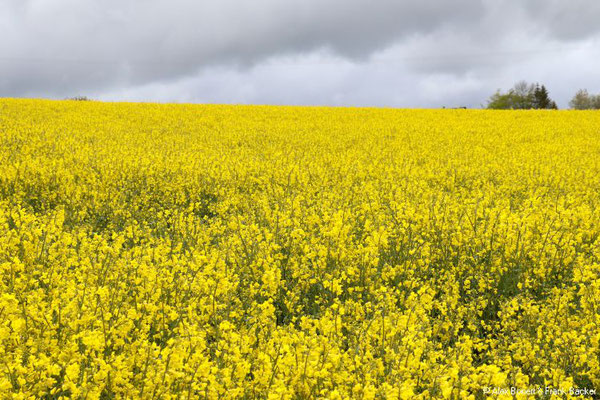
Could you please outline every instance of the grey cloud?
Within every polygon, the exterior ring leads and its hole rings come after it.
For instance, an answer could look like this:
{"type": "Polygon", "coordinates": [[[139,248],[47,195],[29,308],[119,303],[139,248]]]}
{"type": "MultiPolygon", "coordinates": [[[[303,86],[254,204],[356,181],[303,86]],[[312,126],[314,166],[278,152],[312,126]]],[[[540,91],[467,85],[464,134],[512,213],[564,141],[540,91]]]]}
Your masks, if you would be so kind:
{"type": "MultiPolygon", "coordinates": [[[[598,37],[599,3],[593,0],[574,0],[567,2],[556,0],[455,0],[396,1],[392,0],[305,0],[301,1],[259,0],[253,1],[231,0],[209,1],[175,0],[4,0],[0,4],[0,96],[39,96],[62,97],[78,94],[95,95],[107,99],[183,101],[358,105],[435,106],[457,102],[475,104],[475,98],[507,81],[518,80],[529,65],[548,70],[552,81],[556,69],[540,64],[563,52],[564,45],[579,47],[598,37]],[[442,85],[444,89],[437,92],[431,88],[442,85]]],[[[585,53],[576,55],[579,63],[595,64],[585,53]]],[[[597,74],[592,72],[587,76],[594,85],[597,74]]]]}
{"type": "Polygon", "coordinates": [[[600,2],[589,0],[524,0],[523,6],[536,29],[542,30],[549,36],[564,40],[577,40],[600,32],[600,2]]]}
{"type": "Polygon", "coordinates": [[[444,25],[465,23],[480,17],[483,12],[482,6],[467,0],[450,2],[431,0],[415,2],[353,0],[301,1],[260,0],[251,2],[228,0],[201,2],[186,0],[164,1],[98,1],[86,0],[24,1],[10,1],[3,12],[11,15],[12,23],[5,23],[0,33],[11,38],[0,45],[4,59],[1,72],[7,74],[7,63],[15,66],[8,74],[15,77],[4,90],[17,91],[28,85],[33,72],[37,71],[41,81],[61,80],[61,72],[68,74],[72,85],[98,86],[103,81],[88,80],[86,74],[78,71],[97,71],[96,76],[126,76],[134,84],[189,74],[203,66],[221,63],[253,64],[272,54],[293,53],[322,48],[353,58],[363,58],[405,35],[429,32],[444,25]],[[14,74],[26,64],[22,74],[14,74]]]}

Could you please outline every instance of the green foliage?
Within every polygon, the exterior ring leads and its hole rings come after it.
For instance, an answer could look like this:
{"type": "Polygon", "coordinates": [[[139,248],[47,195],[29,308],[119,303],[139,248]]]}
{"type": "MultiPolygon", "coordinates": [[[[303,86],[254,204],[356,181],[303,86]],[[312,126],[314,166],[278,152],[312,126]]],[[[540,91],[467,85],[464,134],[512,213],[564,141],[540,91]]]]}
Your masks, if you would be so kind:
{"type": "Polygon", "coordinates": [[[487,108],[490,109],[509,109],[513,108],[514,100],[510,93],[501,93],[499,89],[489,98],[487,108]]]}
{"type": "Polygon", "coordinates": [[[549,97],[549,93],[544,85],[534,84],[529,84],[524,81],[520,81],[505,93],[503,93],[499,90],[489,98],[487,108],[490,109],[558,109],[556,103],[549,97]]]}
{"type": "Polygon", "coordinates": [[[558,108],[555,102],[551,99],[550,99],[548,91],[544,85],[538,86],[540,85],[536,84],[533,94],[533,108],[538,109],[556,109],[558,108]]]}
{"type": "Polygon", "coordinates": [[[600,109],[600,95],[590,95],[586,89],[579,89],[569,103],[569,106],[573,109],[579,110],[600,109]]]}

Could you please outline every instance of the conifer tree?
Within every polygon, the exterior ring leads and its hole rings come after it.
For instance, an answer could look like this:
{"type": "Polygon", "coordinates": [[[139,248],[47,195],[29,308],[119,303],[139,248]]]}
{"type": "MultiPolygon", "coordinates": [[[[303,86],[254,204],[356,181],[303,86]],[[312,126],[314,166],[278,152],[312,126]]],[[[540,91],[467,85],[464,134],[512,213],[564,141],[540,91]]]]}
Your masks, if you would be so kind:
{"type": "Polygon", "coordinates": [[[534,101],[533,108],[538,109],[552,109],[555,104],[553,100],[550,99],[548,91],[544,85],[539,86],[537,83],[534,92],[534,101]]]}

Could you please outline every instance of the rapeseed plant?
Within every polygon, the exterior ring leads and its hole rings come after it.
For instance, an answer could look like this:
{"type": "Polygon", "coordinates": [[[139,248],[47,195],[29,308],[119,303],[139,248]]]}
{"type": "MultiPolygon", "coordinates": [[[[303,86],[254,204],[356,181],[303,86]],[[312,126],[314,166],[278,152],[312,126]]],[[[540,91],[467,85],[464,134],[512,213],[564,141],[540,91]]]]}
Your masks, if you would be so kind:
{"type": "Polygon", "coordinates": [[[600,388],[600,240],[600,113],[588,112],[418,110],[132,104],[1,99],[0,104],[0,393],[2,398],[147,398],[346,399],[513,398],[486,392],[486,388],[565,388],[600,388]]]}

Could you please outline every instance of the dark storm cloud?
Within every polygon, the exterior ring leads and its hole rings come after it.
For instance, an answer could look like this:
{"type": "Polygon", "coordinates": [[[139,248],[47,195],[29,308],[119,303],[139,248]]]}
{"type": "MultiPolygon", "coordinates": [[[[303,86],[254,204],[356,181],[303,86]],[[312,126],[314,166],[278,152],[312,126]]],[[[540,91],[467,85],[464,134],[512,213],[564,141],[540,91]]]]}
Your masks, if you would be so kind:
{"type": "Polygon", "coordinates": [[[264,0],[249,1],[235,0],[205,1],[181,0],[4,0],[0,2],[0,96],[40,96],[61,97],[78,94],[92,94],[105,99],[128,98],[138,100],[285,103],[299,104],[408,105],[405,99],[416,99],[420,106],[435,105],[448,100],[428,97],[428,88],[443,83],[450,86],[439,92],[460,101],[475,96],[505,81],[516,66],[533,65],[531,60],[544,60],[566,46],[581,46],[597,37],[600,4],[594,0],[549,1],[533,0],[455,0],[394,1],[390,0],[308,0],[298,1],[264,0]],[[402,95],[388,89],[399,85],[405,89],[402,95]],[[286,86],[297,93],[279,93],[286,86]],[[227,78],[239,83],[232,86],[227,78]]]}

